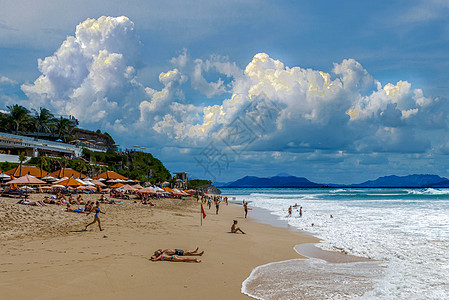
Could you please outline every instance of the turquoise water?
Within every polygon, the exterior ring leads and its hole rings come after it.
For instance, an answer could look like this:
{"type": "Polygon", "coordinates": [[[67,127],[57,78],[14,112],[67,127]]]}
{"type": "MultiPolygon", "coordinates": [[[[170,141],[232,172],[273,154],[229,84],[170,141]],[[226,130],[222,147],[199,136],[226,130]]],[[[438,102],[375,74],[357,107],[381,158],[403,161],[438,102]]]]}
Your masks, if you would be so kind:
{"type": "MultiPolygon", "coordinates": [[[[273,216],[301,230],[310,232],[324,241],[318,245],[321,249],[341,252],[382,261],[385,268],[385,273],[380,280],[373,281],[373,288],[368,291],[352,296],[364,299],[449,299],[449,225],[449,190],[445,189],[222,189],[222,193],[240,202],[244,200],[250,202],[249,206],[264,208],[270,211],[273,216]],[[303,217],[299,216],[298,210],[294,209],[292,216],[288,217],[288,206],[296,204],[303,207],[303,217]]],[[[327,298],[338,298],[343,296],[334,293],[327,298]]]]}

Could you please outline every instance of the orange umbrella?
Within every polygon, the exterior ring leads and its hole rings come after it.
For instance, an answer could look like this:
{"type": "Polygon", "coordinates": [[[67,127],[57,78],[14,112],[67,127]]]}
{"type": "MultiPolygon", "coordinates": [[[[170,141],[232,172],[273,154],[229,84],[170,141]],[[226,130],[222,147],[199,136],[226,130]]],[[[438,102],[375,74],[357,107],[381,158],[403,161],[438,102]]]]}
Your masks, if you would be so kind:
{"type": "Polygon", "coordinates": [[[58,184],[66,186],[82,186],[83,184],[75,179],[71,177],[67,179],[60,182],[58,182],[58,184]]]}
{"type": "Polygon", "coordinates": [[[114,185],[110,187],[113,188],[119,188],[125,185],[122,183],[117,183],[114,185]]]}
{"type": "Polygon", "coordinates": [[[37,179],[36,177],[26,174],[28,175],[25,175],[16,179],[14,179],[8,182],[8,184],[44,184],[47,182],[37,179]]]}

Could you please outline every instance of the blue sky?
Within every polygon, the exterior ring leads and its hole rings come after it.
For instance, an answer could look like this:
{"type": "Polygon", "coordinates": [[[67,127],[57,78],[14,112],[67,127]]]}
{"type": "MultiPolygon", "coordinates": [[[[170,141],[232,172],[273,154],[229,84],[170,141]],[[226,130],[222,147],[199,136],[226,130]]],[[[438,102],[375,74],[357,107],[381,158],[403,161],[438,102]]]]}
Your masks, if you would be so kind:
{"type": "Polygon", "coordinates": [[[195,177],[227,181],[247,175],[270,176],[284,172],[322,183],[355,183],[391,174],[431,173],[449,177],[448,93],[449,41],[449,4],[445,1],[302,1],[163,1],[75,1],[0,1],[0,110],[5,110],[7,105],[18,103],[30,108],[46,107],[55,113],[76,115],[82,128],[107,131],[124,147],[142,146],[159,158],[173,171],[188,170],[195,177]]]}

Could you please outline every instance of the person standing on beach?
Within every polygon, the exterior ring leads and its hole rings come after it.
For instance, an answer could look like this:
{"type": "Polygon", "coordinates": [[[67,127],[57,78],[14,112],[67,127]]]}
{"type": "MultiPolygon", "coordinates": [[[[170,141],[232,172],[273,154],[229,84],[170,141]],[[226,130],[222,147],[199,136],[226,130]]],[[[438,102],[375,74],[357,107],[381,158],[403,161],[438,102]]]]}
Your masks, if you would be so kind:
{"type": "MultiPolygon", "coordinates": [[[[85,229],[87,232],[87,227],[95,223],[96,222],[98,222],[98,224],[100,231],[103,231],[102,227],[101,229],[101,224],[99,216],[100,212],[101,213],[105,214],[105,212],[101,212],[100,208],[100,204],[98,200],[96,203],[95,213],[95,217],[93,221],[87,225],[86,225],[85,229]]],[[[89,215],[92,211],[91,209],[87,215],[89,215]]]]}
{"type": "Polygon", "coordinates": [[[216,214],[218,215],[219,209],[220,201],[221,200],[217,199],[215,201],[216,210],[216,214]]]}
{"type": "Polygon", "coordinates": [[[244,201],[243,203],[245,215],[245,218],[247,218],[248,209],[247,202],[244,201]]]}
{"type": "Polygon", "coordinates": [[[290,206],[288,210],[288,217],[291,217],[292,213],[292,206],[290,206]]]}
{"type": "Polygon", "coordinates": [[[302,207],[301,205],[299,212],[299,216],[302,217],[302,207]]]}

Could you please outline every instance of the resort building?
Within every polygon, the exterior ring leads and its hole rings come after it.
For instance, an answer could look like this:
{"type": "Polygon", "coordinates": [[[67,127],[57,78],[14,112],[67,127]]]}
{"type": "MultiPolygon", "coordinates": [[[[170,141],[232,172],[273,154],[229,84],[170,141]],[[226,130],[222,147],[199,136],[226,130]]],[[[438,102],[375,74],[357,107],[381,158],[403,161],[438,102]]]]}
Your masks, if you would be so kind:
{"type": "Polygon", "coordinates": [[[188,179],[187,174],[190,174],[186,172],[175,172],[172,174],[175,174],[175,181],[176,179],[175,187],[178,188],[186,189],[187,187],[188,179]]]}
{"type": "Polygon", "coordinates": [[[97,151],[106,152],[107,148],[96,145],[82,144],[84,145],[73,145],[65,143],[46,140],[31,137],[23,136],[0,132],[0,162],[19,162],[19,153],[24,152],[27,157],[47,156],[62,157],[75,158],[81,156],[83,148],[86,148],[92,151],[97,151]]]}

